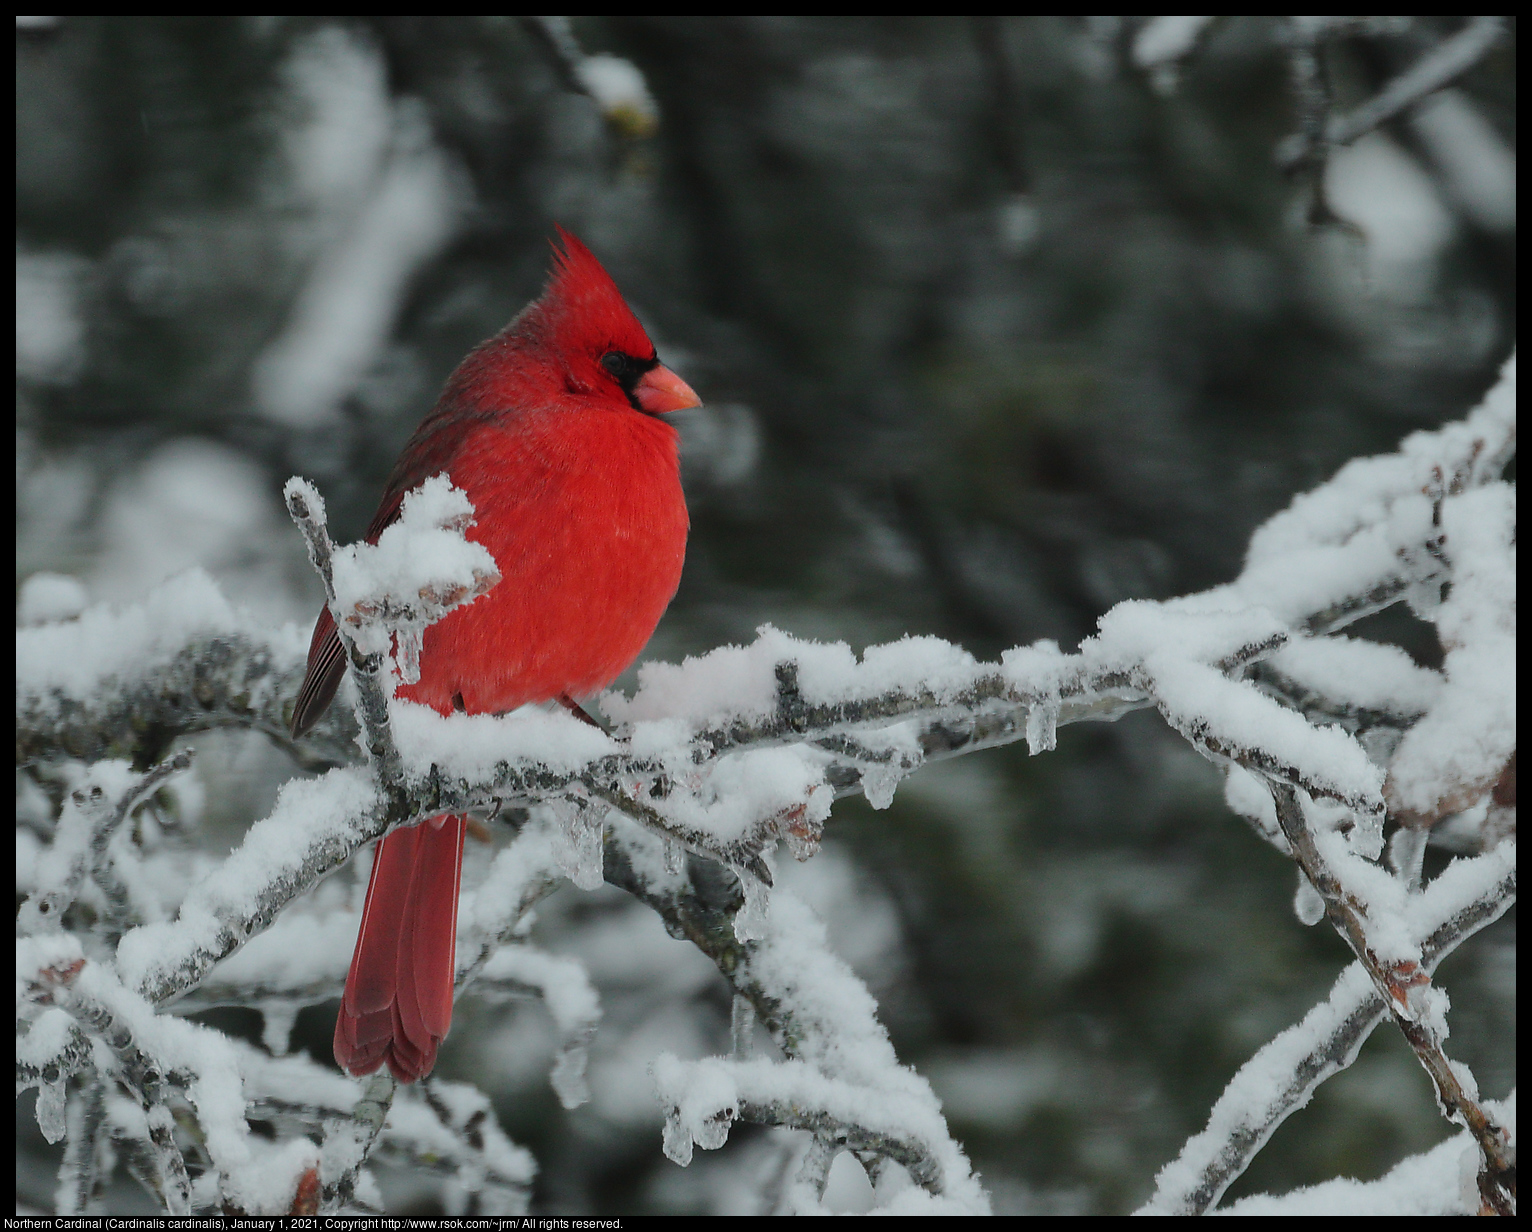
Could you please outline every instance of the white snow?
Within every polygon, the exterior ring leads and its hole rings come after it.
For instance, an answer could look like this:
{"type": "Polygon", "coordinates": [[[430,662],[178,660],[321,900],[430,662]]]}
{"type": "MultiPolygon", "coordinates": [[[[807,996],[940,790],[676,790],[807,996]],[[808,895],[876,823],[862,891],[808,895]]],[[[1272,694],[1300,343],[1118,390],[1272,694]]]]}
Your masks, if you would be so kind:
{"type": "Polygon", "coordinates": [[[230,921],[244,919],[256,910],[262,892],[282,878],[296,876],[306,853],[326,840],[356,845],[361,824],[378,802],[377,790],[365,768],[336,769],[316,780],[292,780],[283,786],[271,815],[251,827],[241,845],[210,875],[193,887],[173,922],[143,925],[123,935],[117,949],[117,965],[128,985],[143,988],[190,960],[197,951],[214,945],[230,921]]]}
{"type": "MultiPolygon", "coordinates": [[[[645,663],[633,698],[608,693],[601,704],[622,725],[612,737],[561,711],[529,706],[506,716],[448,715],[396,700],[388,712],[407,778],[437,773],[484,787],[508,770],[553,783],[520,834],[464,893],[458,960],[491,997],[537,988],[563,1040],[551,1080],[566,1107],[586,1099],[585,1054],[603,1012],[589,972],[682,1002],[718,979],[710,963],[679,964],[657,925],[642,935],[619,913],[579,960],[528,945],[523,910],[561,874],[587,890],[602,886],[603,833],[609,830],[656,892],[679,888],[686,873],[679,845],[619,821],[578,779],[598,767],[702,847],[771,841],[784,825],[814,832],[830,814],[829,763],[848,760],[873,806],[886,807],[902,777],[921,764],[922,723],[970,712],[979,693],[1020,717],[1033,753],[1052,749],[1063,697],[1090,703],[1092,686],[1152,700],[1175,728],[1227,769],[1225,799],[1283,851],[1269,791],[1231,758],[1284,767],[1311,789],[1297,793],[1316,848],[1364,919],[1368,945],[1384,962],[1419,962],[1422,938],[1514,872],[1515,842],[1450,866],[1419,893],[1381,864],[1384,772],[1341,727],[1316,725],[1228,670],[1253,653],[1330,705],[1420,717],[1392,754],[1386,792],[1396,814],[1478,806],[1515,747],[1515,488],[1493,478],[1514,443],[1515,360],[1468,421],[1407,439],[1396,454],[1353,462],[1255,532],[1242,576],[1226,586],[1164,603],[1120,603],[1072,656],[1048,641],[1006,652],[997,670],[941,639],[913,636],[857,653],[762,626],[755,641],[671,664],[645,663]],[[1436,621],[1447,656],[1440,674],[1415,666],[1402,651],[1330,631],[1312,637],[1303,628],[1318,612],[1403,577],[1417,611],[1436,621]],[[802,707],[845,707],[834,732],[866,752],[837,754],[778,730],[769,742],[700,749],[692,740],[710,728],[731,732],[774,715],[788,663],[802,707]],[[857,721],[856,706],[891,703],[897,714],[857,721]]],[[[267,927],[257,911],[376,833],[380,795],[360,766],[285,785],[271,810],[219,864],[177,849],[147,820],[137,844],[116,840],[107,852],[141,922],[106,956],[55,929],[55,906],[100,893],[88,876],[100,820],[138,779],[124,762],[78,768],[48,843],[33,829],[55,821],[48,800],[21,799],[17,887],[33,893],[18,925],[18,1060],[43,1066],[75,1037],[69,1014],[39,1005],[32,975],[89,958],[74,976],[76,993],[107,1007],[163,1072],[181,1071],[228,1194],[251,1212],[281,1212],[321,1150],[302,1136],[273,1145],[247,1132],[249,1089],[307,1091],[302,1103],[345,1111],[359,1088],[294,1056],[277,1060],[149,1005],[166,980],[267,927]]],[[[792,1024],[791,1059],[676,1059],[705,1050],[685,1014],[659,1015],[594,1063],[598,1109],[617,1123],[648,1119],[629,1080],[650,1061],[666,1117],[664,1148],[678,1162],[723,1145],[742,1105],[789,1105],[919,1143],[940,1168],[940,1198],[916,1187],[877,1193],[879,1212],[986,1212],[989,1203],[925,1079],[898,1061],[868,989],[829,948],[823,925],[785,883],[772,890],[744,874],[745,907],[734,918],[743,982],[764,991],[792,1024]]],[[[268,632],[230,605],[204,572],[188,571],[128,607],[84,607],[78,583],[35,576],[21,595],[17,643],[18,709],[36,715],[139,679],[201,637],[240,635],[266,646],[283,672],[302,662],[305,631],[268,632]]],[[[492,586],[495,562],[462,535],[474,511],[442,475],[408,497],[400,520],[377,543],[335,550],[336,608],[372,649],[397,648],[403,678],[425,625],[492,586]]],[[[258,989],[270,1050],[284,1049],[299,995],[338,986],[356,927],[356,897],[338,883],[317,888],[219,966],[206,991],[258,989]]],[[[1374,994],[1354,964],[1322,1005],[1259,1052],[1232,1080],[1202,1132],[1161,1175],[1154,1206],[1172,1208],[1232,1138],[1287,1113],[1297,1068],[1374,994]]],[[[396,1098],[386,1132],[407,1151],[451,1162],[447,1206],[516,1209],[534,1165],[500,1133],[485,1096],[468,1086],[434,1082],[444,1117],[410,1089],[396,1098]],[[465,1147],[464,1125],[483,1122],[483,1147],[465,1147]]],[[[1369,1186],[1345,1180],[1284,1197],[1246,1199],[1238,1213],[1319,1209],[1411,1213],[1458,1208],[1463,1150],[1457,1138],[1369,1186]]],[[[1405,1011],[1446,1039],[1448,996],[1422,984],[1405,1011]]],[[[39,1092],[38,1120],[50,1135],[64,1126],[61,1086],[39,1092]]],[[[1294,904],[1305,921],[1321,914],[1313,887],[1301,886],[1294,904]]],[[[318,492],[294,479],[314,508],[322,516],[318,492]]],[[[327,1138],[326,1169],[344,1152],[327,1138]]],[[[800,1185],[799,1209],[820,1209],[800,1185]]]]}
{"type": "Polygon", "coordinates": [[[602,709],[621,722],[686,719],[698,725],[722,724],[733,718],[764,718],[775,709],[778,686],[775,669],[779,663],[796,662],[798,688],[808,705],[829,705],[876,697],[889,691],[931,691],[939,703],[953,700],[981,676],[979,664],[962,648],[932,637],[906,637],[897,642],[867,648],[860,661],[845,643],[820,643],[801,640],[767,625],[759,627],[756,640],[746,647],[730,646],[685,659],[681,665],[651,662],[639,666],[639,688],[631,700],[614,693],[603,694],[602,709]]]}
{"type": "Polygon", "coordinates": [[[268,643],[281,660],[292,663],[307,651],[307,637],[290,624],[277,631],[257,627],[229,604],[215,582],[201,568],[193,568],[152,590],[142,601],[116,608],[102,603],[88,608],[75,620],[17,630],[17,699],[45,707],[52,692],[77,700],[88,700],[112,679],[127,682],[171,661],[188,643],[211,636],[243,633],[268,643]]]}
{"type": "MultiPolygon", "coordinates": [[[[370,653],[388,652],[394,633],[413,647],[414,669],[402,669],[406,684],[418,679],[419,636],[424,627],[451,611],[482,596],[501,579],[492,556],[483,546],[466,539],[461,532],[473,524],[473,507],[464,492],[452,486],[449,476],[442,474],[429,479],[405,496],[398,519],[382,532],[375,545],[359,542],[332,550],[333,613],[352,630],[359,647],[370,653]]],[[[321,517],[324,504],[310,484],[294,476],[284,488],[289,495],[301,495],[321,517]]]]}
{"type": "Polygon", "coordinates": [[[70,576],[46,572],[37,572],[22,582],[18,598],[17,625],[34,625],[70,619],[80,614],[89,603],[88,593],[82,583],[70,576]]]}
{"type": "Polygon", "coordinates": [[[1303,684],[1331,700],[1354,708],[1384,711],[1411,718],[1427,711],[1442,691],[1442,674],[1415,664],[1408,654],[1398,647],[1340,635],[1294,639],[1268,659],[1269,664],[1292,681],[1303,684]]]}
{"type": "Polygon", "coordinates": [[[630,61],[609,55],[601,54],[580,57],[574,66],[574,72],[580,83],[607,117],[634,135],[644,135],[653,130],[659,119],[659,111],[641,71],[630,61]]]}
{"type": "Polygon", "coordinates": [[[1132,58],[1140,68],[1151,68],[1182,57],[1189,53],[1204,30],[1215,19],[1211,16],[1152,16],[1143,24],[1135,35],[1132,48],[1132,58]]]}
{"type": "Polygon", "coordinates": [[[396,699],[389,704],[390,721],[407,774],[424,776],[434,764],[446,773],[477,781],[491,777],[496,763],[544,767],[555,772],[576,773],[597,759],[619,751],[618,746],[608,735],[562,710],[550,711],[529,705],[503,716],[456,714],[444,716],[425,706],[396,699]]]}
{"type": "Polygon", "coordinates": [[[1436,618],[1446,653],[1444,671],[1448,682],[1426,715],[1406,733],[1391,762],[1388,787],[1390,802],[1405,813],[1427,818],[1468,807],[1494,783],[1516,748],[1516,669],[1515,492],[1509,484],[1496,483],[1447,498],[1443,505],[1444,550],[1453,563],[1453,587],[1436,618]]]}

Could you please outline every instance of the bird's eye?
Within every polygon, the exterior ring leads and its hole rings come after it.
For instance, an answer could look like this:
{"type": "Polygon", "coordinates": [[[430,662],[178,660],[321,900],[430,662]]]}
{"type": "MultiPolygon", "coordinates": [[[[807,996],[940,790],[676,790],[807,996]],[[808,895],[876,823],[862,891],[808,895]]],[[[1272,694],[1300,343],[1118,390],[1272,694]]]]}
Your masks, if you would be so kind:
{"type": "Polygon", "coordinates": [[[614,351],[604,354],[600,361],[601,365],[616,378],[621,380],[629,367],[631,362],[627,356],[619,352],[614,351]]]}

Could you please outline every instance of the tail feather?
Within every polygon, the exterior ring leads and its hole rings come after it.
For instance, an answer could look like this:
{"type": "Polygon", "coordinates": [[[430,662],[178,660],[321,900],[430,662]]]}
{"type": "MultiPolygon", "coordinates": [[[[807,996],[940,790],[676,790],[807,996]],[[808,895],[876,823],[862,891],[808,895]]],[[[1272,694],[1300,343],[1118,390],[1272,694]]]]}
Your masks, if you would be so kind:
{"type": "Polygon", "coordinates": [[[455,931],[465,825],[462,817],[444,816],[393,833],[379,843],[363,913],[363,919],[335,1029],[334,1052],[339,1064],[358,1077],[386,1062],[399,1081],[412,1082],[433,1069],[438,1047],[450,1027],[455,970],[455,931]]]}

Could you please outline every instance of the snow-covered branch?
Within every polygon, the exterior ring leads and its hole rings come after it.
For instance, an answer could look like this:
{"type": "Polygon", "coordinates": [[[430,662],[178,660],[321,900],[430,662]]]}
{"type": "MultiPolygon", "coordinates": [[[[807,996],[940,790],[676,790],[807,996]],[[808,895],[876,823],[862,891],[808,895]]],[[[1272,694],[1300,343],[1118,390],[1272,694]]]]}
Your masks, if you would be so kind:
{"type": "MultiPolygon", "coordinates": [[[[931,1200],[904,1197],[901,1209],[987,1214],[989,1204],[959,1145],[952,1139],[928,1083],[897,1061],[867,989],[826,946],[823,927],[797,898],[779,889],[769,891],[710,862],[693,857],[684,868],[668,861],[660,845],[640,831],[614,828],[606,840],[605,877],[658,911],[672,935],[688,939],[709,956],[784,1054],[785,1062],[739,1056],[686,1063],[663,1053],[651,1069],[666,1117],[665,1151],[679,1165],[691,1162],[693,1147],[721,1148],[735,1119],[810,1130],[823,1156],[818,1189],[836,1152],[846,1150],[896,1163],[931,1200]]],[[[737,1055],[749,1029],[735,1030],[737,1055]]],[[[900,1186],[885,1179],[884,1190],[897,1191],[900,1186]]]]}
{"type": "MultiPolygon", "coordinates": [[[[1228,802],[1303,870],[1303,918],[1328,917],[1359,958],[1324,1004],[1250,1063],[1162,1183],[1156,1204],[1207,1210],[1284,1117],[1348,1060],[1385,1011],[1392,1014],[1436,1084],[1445,1114],[1467,1125],[1482,1154],[1480,1188],[1491,1208],[1514,1200],[1513,1155],[1493,1107],[1445,1051],[1445,1001],[1429,978],[1439,956],[1505,909],[1515,887],[1514,802],[1514,488],[1499,478],[1515,444],[1515,361],[1466,421],[1407,439],[1396,454],[1355,461],[1257,530],[1238,579],[1178,600],[1118,604],[1073,654],[1044,641],[984,663],[939,638],[908,638],[855,653],[763,627],[752,644],[640,669],[636,694],[601,698],[611,731],[531,707],[505,716],[440,714],[393,698],[395,684],[415,677],[423,628],[497,583],[493,560],[463,535],[473,510],[440,478],[408,497],[402,519],[373,545],[331,546],[318,493],[298,479],[286,491],[319,573],[350,664],[358,716],[291,743],[284,728],[302,669],[303,637],[253,630],[200,574],[176,579],[136,606],[18,632],[18,766],[39,771],[78,757],[44,840],[27,831],[18,959],[18,1087],[39,1086],[38,1117],[49,1136],[110,1134],[169,1210],[222,1205],[253,1212],[376,1209],[368,1158],[430,1160],[458,1169],[461,1203],[489,1213],[523,1205],[532,1163],[500,1135],[482,1094],[440,1082],[405,1091],[328,1074],[284,1053],[294,1014],[340,989],[355,905],[294,901],[391,828],[448,812],[514,831],[460,911],[458,983],[462,995],[543,997],[564,1040],[551,1080],[566,1106],[585,1099],[584,1054],[602,1010],[580,966],[524,944],[527,911],[562,879],[622,887],[713,960],[736,999],[732,1057],[654,1061],[669,1156],[722,1146],[735,1119],[793,1128],[814,1136],[788,1205],[815,1211],[831,1160],[850,1149],[874,1175],[886,1210],[982,1211],[988,1203],[926,1082],[897,1061],[867,990],[827,948],[821,927],[793,895],[771,886],[774,849],[812,858],[835,797],[860,792],[878,809],[926,762],[1025,739],[1034,754],[1055,748],[1058,726],[1154,707],[1198,752],[1226,769],[1228,802]],[[170,844],[126,842],[126,820],[187,764],[188,752],[166,756],[174,739],[222,724],[263,730],[325,775],[284,785],[272,810],[221,863],[192,872],[170,844]],[[1400,600],[1438,627],[1448,655],[1439,673],[1339,630],[1400,600]],[[1438,822],[1481,813],[1479,855],[1419,887],[1422,840],[1438,822]],[[164,1012],[238,1002],[265,1012],[268,1056],[164,1012]],[[257,1107],[293,1132],[275,1146],[250,1135],[246,1117],[257,1107]],[[781,1062],[749,1054],[752,1016],[781,1050],[781,1062]],[[183,1141],[173,1131],[172,1102],[192,1108],[199,1136],[183,1141]]],[[[89,1205],[95,1154],[71,1140],[64,1205],[89,1205]]]]}
{"type": "MultiPolygon", "coordinates": [[[[1386,1000],[1360,961],[1344,969],[1326,1000],[1313,1008],[1302,1020],[1272,1040],[1241,1068],[1211,1111],[1207,1128],[1186,1143],[1177,1159],[1160,1171],[1155,1194],[1140,1212],[1146,1214],[1203,1214],[1214,1206],[1287,1117],[1305,1105],[1322,1082],[1352,1064],[1366,1039],[1390,1011],[1386,1000]]],[[[1515,900],[1515,845],[1510,842],[1485,855],[1457,863],[1411,905],[1410,920],[1422,957],[1421,967],[1427,974],[1465,941],[1504,914],[1515,900]]]]}
{"type": "Polygon", "coordinates": [[[157,763],[175,738],[210,729],[236,727],[259,731],[290,753],[303,768],[319,770],[355,761],[356,722],[348,706],[335,706],[302,741],[290,740],[291,706],[304,673],[307,645],[302,633],[291,627],[275,632],[260,627],[228,604],[214,582],[201,570],[188,571],[157,588],[142,602],[119,611],[93,607],[76,619],[17,631],[17,764],[71,757],[89,762],[120,757],[141,768],[157,763]]]}

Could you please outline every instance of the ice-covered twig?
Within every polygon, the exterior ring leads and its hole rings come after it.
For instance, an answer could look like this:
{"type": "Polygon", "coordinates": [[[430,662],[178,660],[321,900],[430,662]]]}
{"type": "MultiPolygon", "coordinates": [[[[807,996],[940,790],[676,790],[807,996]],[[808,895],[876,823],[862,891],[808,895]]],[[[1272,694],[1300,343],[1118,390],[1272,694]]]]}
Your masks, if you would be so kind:
{"type": "Polygon", "coordinates": [[[86,1078],[78,1097],[71,1102],[64,1154],[61,1162],[56,1193],[56,1212],[61,1215],[86,1215],[98,1188],[101,1140],[105,1125],[105,1083],[99,1073],[91,1073],[86,1078]]]}
{"type": "Polygon", "coordinates": [[[288,510],[303,535],[311,560],[324,585],[326,598],[347,656],[350,676],[356,687],[358,699],[356,713],[362,730],[363,744],[374,764],[379,788],[389,796],[396,792],[402,776],[398,751],[389,728],[388,703],[392,690],[384,685],[385,649],[361,650],[347,616],[337,602],[333,571],[333,550],[327,531],[323,499],[311,485],[295,477],[283,488],[288,510]]]}
{"type": "Polygon", "coordinates": [[[46,1011],[34,1020],[26,1022],[22,1017],[25,1008],[18,1006],[18,1023],[16,1069],[16,1091],[18,1096],[30,1086],[52,1086],[65,1081],[91,1064],[91,1046],[89,1040],[68,1015],[59,1010],[46,1011]]]}
{"type": "MultiPolygon", "coordinates": [[[[1317,1086],[1352,1063],[1366,1039],[1389,1011],[1384,998],[1360,961],[1343,971],[1326,1001],[1309,1011],[1302,1021],[1275,1037],[1240,1069],[1211,1111],[1206,1129],[1186,1142],[1178,1158],[1159,1172],[1155,1193],[1141,1214],[1201,1214],[1212,1208],[1284,1120],[1308,1102],[1317,1086]]],[[[1410,925],[1421,952],[1421,966],[1428,974],[1461,944],[1504,914],[1514,901],[1516,880],[1514,844],[1503,844],[1497,851],[1455,864],[1410,903],[1410,925]]]]}
{"type": "Polygon", "coordinates": [[[343,1209],[354,1197],[360,1173],[388,1117],[398,1087],[391,1074],[385,1069],[375,1073],[368,1079],[361,1095],[345,1119],[327,1122],[320,1160],[320,1176],[322,1187],[322,1210],[343,1209]]]}
{"type": "Polygon", "coordinates": [[[132,811],[172,779],[190,767],[195,750],[188,748],[179,751],[147,772],[134,787],[124,792],[106,822],[93,833],[91,846],[92,862],[90,875],[102,892],[106,909],[97,931],[114,942],[132,922],[132,907],[128,888],[110,855],[109,846],[112,838],[132,811]]]}
{"type": "MultiPolygon", "coordinates": [[[[688,1064],[664,1053],[652,1066],[657,1090],[672,1119],[667,1150],[679,1164],[689,1160],[692,1143],[714,1150],[726,1140],[729,1125],[736,1120],[809,1131],[828,1154],[824,1169],[842,1149],[868,1153],[898,1162],[916,1183],[936,1193],[944,1192],[945,1180],[938,1159],[947,1131],[934,1105],[920,1110],[926,1123],[913,1133],[910,1102],[888,1098],[888,1093],[830,1078],[804,1062],[712,1058],[688,1064]]],[[[822,1174],[817,1183],[822,1194],[822,1174]]]]}
{"type": "Polygon", "coordinates": [[[1514,1199],[1514,1163],[1508,1152],[1503,1129],[1492,1122],[1479,1100],[1477,1086],[1464,1066],[1450,1062],[1445,1053],[1445,996],[1433,986],[1420,956],[1419,941],[1409,936],[1388,935],[1386,948],[1378,939],[1385,929],[1397,934],[1389,902],[1371,903],[1329,857],[1308,821],[1297,792],[1286,784],[1271,782],[1278,819],[1296,861],[1324,902],[1326,914],[1356,955],[1436,1089],[1439,1107],[1448,1119],[1470,1128],[1480,1145],[1497,1191],[1505,1178],[1509,1178],[1509,1193],[1514,1199]]]}
{"type": "MultiPolygon", "coordinates": [[[[137,1097],[146,1118],[150,1148],[154,1157],[158,1191],[169,1214],[189,1214],[191,1189],[184,1159],[173,1138],[173,1122],[165,1102],[165,1077],[160,1063],[142,1049],[120,1009],[98,993],[111,986],[110,978],[94,981],[92,987],[82,987],[80,977],[88,965],[82,956],[66,962],[61,959],[45,966],[28,962],[24,973],[34,999],[41,1004],[57,1006],[73,1017],[84,1029],[107,1045],[117,1062],[115,1077],[137,1097]]],[[[27,955],[18,954],[18,972],[27,955]]]]}
{"type": "Polygon", "coordinates": [[[355,768],[333,771],[319,780],[294,780],[283,786],[272,814],[250,828],[240,846],[186,896],[175,921],[144,925],[127,933],[118,945],[117,960],[124,977],[154,1004],[164,1004],[190,991],[215,964],[268,927],[289,902],[346,861],[355,850],[383,834],[391,824],[408,822],[418,815],[409,803],[392,806],[384,803],[366,772],[355,768]]]}
{"type": "Polygon", "coordinates": [[[428,1101],[415,1091],[401,1107],[391,1077],[376,1074],[365,1086],[301,1057],[274,1058],[178,1019],[161,1016],[115,981],[105,968],[68,957],[63,938],[25,943],[37,952],[33,999],[65,1010],[108,1046],[116,1062],[112,1074],[140,1099],[143,1148],[138,1169],[170,1209],[190,1213],[191,1189],[174,1138],[166,1099],[172,1089],[184,1090],[198,1114],[199,1131],[230,1207],[260,1214],[289,1209],[310,1175],[319,1185],[311,1201],[329,1210],[356,1207],[364,1164],[373,1146],[421,1165],[456,1171],[448,1190],[473,1199],[480,1214],[509,1214],[525,1210],[525,1187],[534,1169],[529,1157],[505,1138],[484,1095],[461,1084],[439,1084],[428,1101]],[[299,1131],[288,1147],[263,1151],[246,1129],[248,1114],[265,1117],[299,1131]],[[324,1129],[324,1148],[316,1153],[304,1138],[324,1129]]]}

